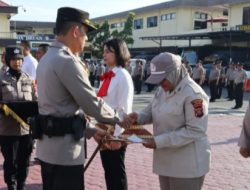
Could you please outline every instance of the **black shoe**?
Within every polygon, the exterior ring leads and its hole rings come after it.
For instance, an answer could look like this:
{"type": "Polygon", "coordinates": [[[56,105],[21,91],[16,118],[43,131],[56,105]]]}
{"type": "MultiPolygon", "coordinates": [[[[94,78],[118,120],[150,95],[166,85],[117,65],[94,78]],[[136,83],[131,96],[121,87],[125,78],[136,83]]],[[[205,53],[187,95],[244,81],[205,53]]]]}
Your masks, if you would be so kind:
{"type": "Polygon", "coordinates": [[[215,99],[210,99],[209,103],[210,102],[215,102],[215,99]]]}
{"type": "Polygon", "coordinates": [[[231,98],[229,99],[227,100],[229,101],[233,101],[235,99],[231,98]]]}

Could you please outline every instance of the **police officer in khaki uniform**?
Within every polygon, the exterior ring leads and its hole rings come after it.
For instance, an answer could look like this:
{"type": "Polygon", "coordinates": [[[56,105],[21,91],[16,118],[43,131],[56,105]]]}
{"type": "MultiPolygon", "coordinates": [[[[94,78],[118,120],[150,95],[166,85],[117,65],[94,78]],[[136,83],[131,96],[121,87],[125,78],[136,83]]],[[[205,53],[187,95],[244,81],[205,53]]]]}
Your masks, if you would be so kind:
{"type": "Polygon", "coordinates": [[[234,80],[235,66],[232,62],[231,64],[230,62],[229,67],[226,72],[226,80],[227,86],[228,96],[228,100],[232,101],[234,98],[234,80]]]}
{"type": "Polygon", "coordinates": [[[200,86],[195,83],[190,77],[181,61],[180,57],[170,53],[166,52],[160,54],[152,59],[151,64],[151,75],[147,80],[148,83],[157,84],[161,84],[150,104],[145,108],[137,113],[133,113],[129,115],[132,123],[137,122],[140,124],[149,124],[153,122],[154,138],[146,141],[144,144],[145,147],[154,149],[153,170],[159,177],[161,190],[201,190],[205,175],[209,171],[210,157],[210,148],[206,133],[208,118],[208,107],[209,101],[207,96],[200,86]]]}
{"type": "Polygon", "coordinates": [[[136,59],[136,65],[134,69],[133,75],[133,79],[135,88],[136,94],[140,94],[141,92],[142,83],[143,75],[143,71],[142,60],[138,59],[137,61],[136,59]]]}
{"type": "Polygon", "coordinates": [[[236,78],[234,78],[235,90],[235,107],[234,105],[233,109],[237,109],[242,107],[243,103],[243,99],[244,89],[247,77],[247,75],[244,69],[243,68],[243,64],[238,62],[237,67],[234,77],[236,78]]]}
{"type": "Polygon", "coordinates": [[[217,97],[218,81],[219,81],[220,73],[217,67],[217,66],[216,62],[214,62],[211,70],[209,74],[209,81],[208,81],[210,89],[210,93],[211,99],[210,97],[210,102],[215,102],[215,101],[217,97]]]}
{"type": "MultiPolygon", "coordinates": [[[[2,114],[0,114],[0,137],[1,149],[4,159],[3,170],[4,168],[4,178],[6,185],[7,183],[8,190],[23,190],[28,172],[30,157],[32,150],[32,139],[29,133],[29,128],[27,128],[27,125],[23,125],[19,123],[14,119],[10,116],[5,116],[2,114]]],[[[6,63],[9,67],[9,70],[1,76],[0,85],[0,101],[8,102],[17,101],[30,101],[36,99],[34,89],[32,83],[32,79],[25,73],[21,71],[21,67],[23,62],[22,48],[14,46],[10,46],[6,48],[6,53],[5,57],[6,63]]]]}
{"type": "Polygon", "coordinates": [[[196,83],[200,85],[201,86],[204,82],[205,76],[205,72],[203,67],[202,66],[202,61],[200,60],[196,63],[196,67],[193,69],[192,73],[192,77],[196,83]]]}
{"type": "Polygon", "coordinates": [[[226,68],[222,67],[222,62],[223,61],[219,60],[217,62],[217,67],[219,71],[219,78],[218,82],[217,95],[217,99],[220,99],[222,94],[222,90],[225,84],[225,69],[226,68]]]}
{"type": "MultiPolygon", "coordinates": [[[[100,99],[96,97],[96,94],[89,81],[87,69],[76,55],[83,51],[87,37],[87,32],[96,29],[90,24],[88,13],[78,9],[67,7],[58,8],[56,24],[56,29],[57,39],[51,46],[40,62],[37,69],[38,100],[40,117],[39,122],[41,126],[43,135],[37,142],[37,156],[40,160],[41,164],[41,170],[43,185],[43,190],[84,190],[83,166],[84,160],[84,139],[83,134],[84,120],[78,115],[80,107],[85,114],[96,118],[97,122],[108,123],[114,125],[120,120],[115,116],[115,112],[100,99]]],[[[86,137],[104,135],[94,129],[86,129],[86,137]]]]}

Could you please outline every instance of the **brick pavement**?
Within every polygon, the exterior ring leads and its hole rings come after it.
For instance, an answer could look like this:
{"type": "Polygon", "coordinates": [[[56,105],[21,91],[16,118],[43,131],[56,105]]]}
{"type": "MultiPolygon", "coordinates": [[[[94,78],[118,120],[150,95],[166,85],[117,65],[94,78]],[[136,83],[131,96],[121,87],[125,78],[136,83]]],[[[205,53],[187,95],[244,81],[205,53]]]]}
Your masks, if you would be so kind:
{"type": "MultiPolygon", "coordinates": [[[[242,117],[238,116],[220,115],[209,115],[209,124],[208,133],[211,144],[212,152],[212,158],[211,169],[205,180],[204,186],[203,190],[243,190],[250,189],[250,159],[243,159],[238,152],[237,141],[241,129],[242,117]]],[[[152,173],[151,162],[152,164],[152,151],[144,148],[140,145],[134,145],[129,145],[126,156],[126,163],[129,186],[129,190],[158,190],[159,188],[158,179],[156,175],[152,173]]],[[[86,173],[85,180],[86,190],[101,190],[105,189],[105,183],[103,175],[103,170],[100,161],[99,155],[98,154],[86,173]]],[[[27,181],[27,190],[41,190],[41,182],[39,166],[32,162],[31,165],[29,175],[27,181]]],[[[6,187],[3,181],[2,156],[0,156],[0,190],[6,190],[6,187]]],[[[88,150],[89,156],[97,145],[92,140],[88,144],[89,148],[88,150]]]]}

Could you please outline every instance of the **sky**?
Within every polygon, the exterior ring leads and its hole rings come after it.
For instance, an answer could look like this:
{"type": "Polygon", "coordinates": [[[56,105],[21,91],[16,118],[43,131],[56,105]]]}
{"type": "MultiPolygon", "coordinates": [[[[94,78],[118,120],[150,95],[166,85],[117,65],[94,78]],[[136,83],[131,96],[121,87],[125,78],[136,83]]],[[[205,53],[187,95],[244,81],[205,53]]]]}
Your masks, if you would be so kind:
{"type": "Polygon", "coordinates": [[[56,18],[57,9],[60,7],[67,6],[78,8],[86,11],[90,13],[90,18],[94,18],[120,12],[142,7],[159,3],[168,1],[170,0],[1,0],[13,6],[18,6],[18,14],[13,16],[12,16],[11,20],[28,21],[41,21],[54,22],[56,18]]]}

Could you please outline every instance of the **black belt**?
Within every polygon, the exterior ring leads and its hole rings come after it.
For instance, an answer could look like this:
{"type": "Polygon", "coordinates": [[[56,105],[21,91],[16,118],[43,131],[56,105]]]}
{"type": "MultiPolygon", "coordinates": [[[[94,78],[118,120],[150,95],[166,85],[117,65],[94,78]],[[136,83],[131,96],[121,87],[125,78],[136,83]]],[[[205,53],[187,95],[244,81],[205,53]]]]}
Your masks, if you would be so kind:
{"type": "Polygon", "coordinates": [[[75,118],[76,117],[71,117],[63,118],[55,117],[51,116],[39,115],[39,121],[43,134],[45,134],[49,136],[49,137],[56,136],[63,136],[66,134],[73,134],[73,132],[72,125],[75,118]]]}

